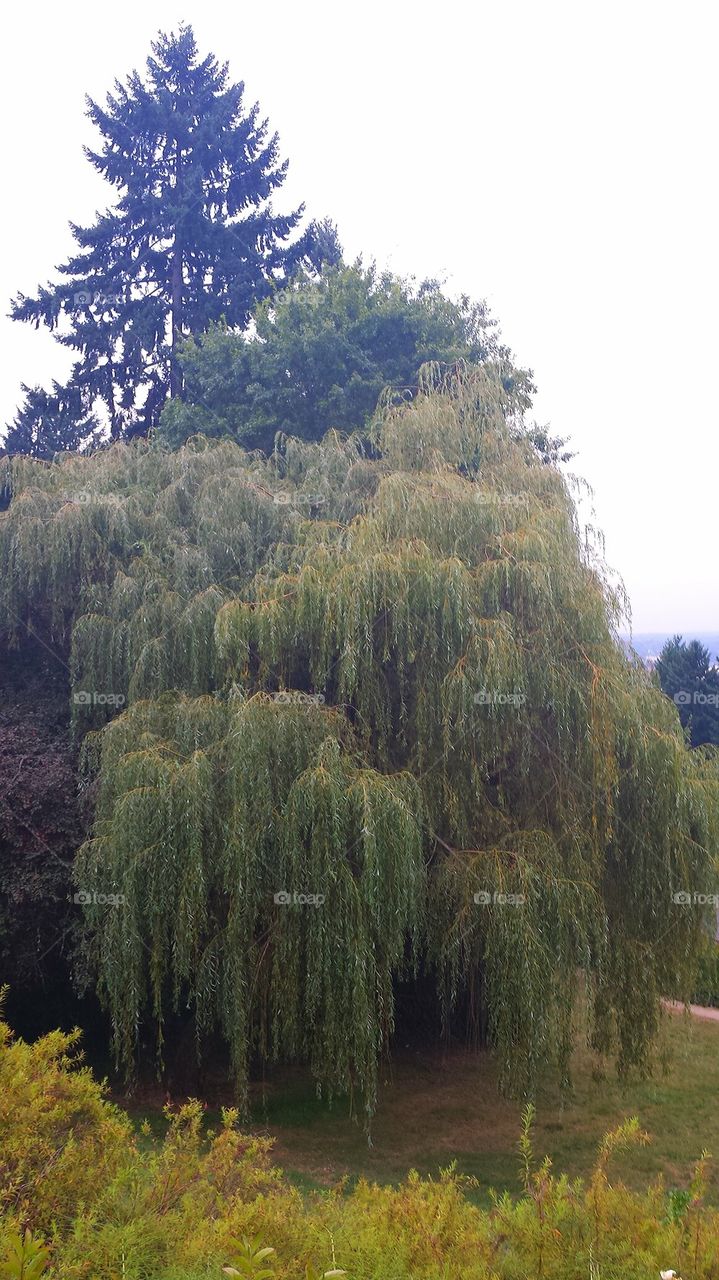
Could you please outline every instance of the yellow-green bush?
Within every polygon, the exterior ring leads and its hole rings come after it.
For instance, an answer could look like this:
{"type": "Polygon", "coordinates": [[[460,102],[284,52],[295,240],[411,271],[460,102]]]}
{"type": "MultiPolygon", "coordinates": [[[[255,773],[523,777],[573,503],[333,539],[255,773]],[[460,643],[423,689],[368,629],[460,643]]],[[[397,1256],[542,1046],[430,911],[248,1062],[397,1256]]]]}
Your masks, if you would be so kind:
{"type": "Polygon", "coordinates": [[[133,1155],[133,1132],[127,1117],[104,1099],[102,1086],[94,1080],[89,1069],[81,1066],[77,1046],[80,1032],[66,1034],[55,1030],[31,1045],[13,1038],[7,1025],[0,1021],[0,1210],[33,1228],[48,1229],[54,1223],[65,1225],[84,1206],[90,1206],[122,1165],[133,1155]]]}

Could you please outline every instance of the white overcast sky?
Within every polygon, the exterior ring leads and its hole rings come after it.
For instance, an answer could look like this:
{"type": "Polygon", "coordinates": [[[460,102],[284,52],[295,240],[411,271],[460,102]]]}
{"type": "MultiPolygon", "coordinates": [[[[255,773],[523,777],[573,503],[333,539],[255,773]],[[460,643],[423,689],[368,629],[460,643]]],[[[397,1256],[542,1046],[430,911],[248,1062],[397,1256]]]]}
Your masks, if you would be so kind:
{"type": "MultiPolygon", "coordinates": [[[[622,575],[632,600],[634,630],[719,630],[719,437],[713,380],[719,337],[718,61],[719,9],[715,1],[578,3],[574,0],[503,0],[439,4],[276,0],[271,6],[188,0],[114,5],[69,1],[6,6],[0,82],[4,159],[0,293],[5,301],[46,281],[72,248],[67,221],[90,222],[110,192],[82,156],[82,144],[94,136],[84,116],[84,93],[98,98],[144,60],[156,31],[192,21],[201,50],[229,60],[233,79],[245,79],[248,103],[258,99],[291,162],[286,200],[305,201],[309,217],[329,215],[337,222],[345,250],[407,274],[444,276],[449,290],[487,298],[517,359],[534,370],[537,386],[536,417],[573,441],[576,468],[594,488],[597,523],[605,531],[607,560],[622,575]]],[[[1,319],[0,423],[12,418],[22,381],[45,383],[68,368],[68,355],[45,333],[1,319]]]]}

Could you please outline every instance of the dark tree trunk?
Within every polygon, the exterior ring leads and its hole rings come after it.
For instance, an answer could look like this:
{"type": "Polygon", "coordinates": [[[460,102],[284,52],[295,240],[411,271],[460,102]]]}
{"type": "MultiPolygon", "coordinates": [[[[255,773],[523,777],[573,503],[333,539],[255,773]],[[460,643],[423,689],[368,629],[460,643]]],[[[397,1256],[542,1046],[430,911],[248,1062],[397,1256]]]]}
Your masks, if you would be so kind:
{"type": "MultiPolygon", "coordinates": [[[[170,399],[180,395],[182,390],[182,377],[177,357],[178,346],[182,335],[183,251],[181,230],[177,225],[175,231],[171,281],[171,307],[172,311],[171,328],[170,385],[170,399]]],[[[175,155],[175,196],[179,206],[182,185],[181,142],[177,139],[175,155]]]]}
{"type": "Polygon", "coordinates": [[[171,288],[172,294],[172,322],[170,376],[170,397],[174,398],[180,395],[182,390],[182,377],[177,356],[178,346],[182,336],[182,286],[183,282],[182,261],[182,250],[179,238],[176,234],[172,270],[171,288]]]}

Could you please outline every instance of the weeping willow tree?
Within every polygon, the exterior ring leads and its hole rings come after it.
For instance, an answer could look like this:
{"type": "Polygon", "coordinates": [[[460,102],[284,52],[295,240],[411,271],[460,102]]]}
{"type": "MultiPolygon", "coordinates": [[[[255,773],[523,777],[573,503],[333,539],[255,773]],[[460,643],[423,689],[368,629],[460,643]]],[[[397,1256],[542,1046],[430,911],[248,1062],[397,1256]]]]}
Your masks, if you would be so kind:
{"type": "Polygon", "coordinates": [[[95,826],[76,859],[75,878],[86,899],[87,961],[110,1011],[118,1058],[130,1068],[144,1021],[154,1019],[159,1053],[168,1010],[193,1009],[198,1045],[220,1028],[242,1093],[252,1058],[306,1061],[325,1091],[358,1092],[369,1115],[376,1101],[378,1060],[392,1042],[396,982],[420,973],[434,982],[445,1027],[486,1023],[506,1089],[530,1090],[540,1063],[551,1058],[566,1077],[579,984],[588,992],[593,1044],[625,1070],[647,1060],[665,991],[689,991],[715,877],[719,798],[717,760],[687,750],[675,709],[616,641],[624,607],[579,528],[568,483],[539,456],[500,377],[489,366],[440,380],[432,370],[412,404],[385,404],[369,441],[331,435],[318,445],[281,438],[270,458],[199,438],[172,454],[142,442],[48,464],[19,460],[8,467],[9,507],[0,519],[5,642],[19,644],[28,626],[69,655],[84,785],[95,800],[95,826]]]}

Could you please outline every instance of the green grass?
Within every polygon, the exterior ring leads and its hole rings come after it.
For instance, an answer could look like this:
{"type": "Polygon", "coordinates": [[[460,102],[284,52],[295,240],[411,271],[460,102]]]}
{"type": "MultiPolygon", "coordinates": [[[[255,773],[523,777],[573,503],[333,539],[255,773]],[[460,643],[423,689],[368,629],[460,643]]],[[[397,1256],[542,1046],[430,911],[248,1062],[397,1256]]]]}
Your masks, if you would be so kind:
{"type": "MultiPolygon", "coordinates": [[[[277,1161],[302,1191],[362,1177],[382,1182],[398,1182],[413,1168],[430,1175],[456,1159],[460,1171],[475,1176],[481,1184],[474,1198],[486,1202],[489,1187],[518,1191],[517,1143],[521,1104],[498,1097],[492,1056],[456,1051],[446,1053],[418,1051],[400,1056],[384,1080],[369,1147],[361,1121],[350,1119],[346,1102],[337,1102],[331,1109],[316,1096],[314,1086],[302,1073],[286,1070],[275,1073],[253,1100],[252,1129],[273,1136],[277,1161]]],[[[549,1072],[536,1096],[535,1152],[550,1155],[556,1169],[577,1177],[588,1173],[603,1133],[634,1113],[653,1139],[648,1146],[633,1150],[614,1161],[615,1173],[637,1190],[661,1174],[668,1187],[686,1185],[693,1165],[704,1149],[719,1153],[719,1024],[685,1020],[681,1014],[666,1017],[662,1047],[671,1057],[665,1072],[658,1068],[651,1078],[621,1083],[609,1070],[603,1078],[597,1075],[597,1063],[583,1049],[575,1052],[572,1095],[564,1099],[549,1072]]],[[[132,1106],[133,1118],[149,1118],[155,1135],[165,1125],[158,1107],[132,1106]]],[[[712,1171],[710,1199],[719,1204],[719,1171],[712,1171]]],[[[208,1109],[208,1125],[217,1125],[218,1111],[208,1109]]]]}

